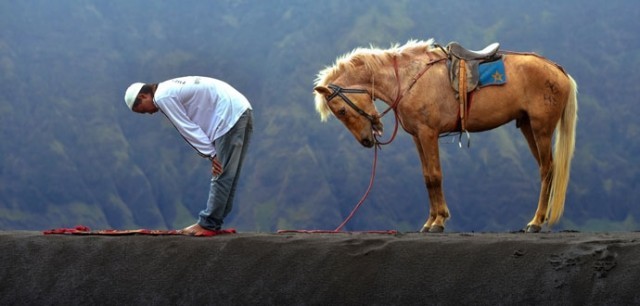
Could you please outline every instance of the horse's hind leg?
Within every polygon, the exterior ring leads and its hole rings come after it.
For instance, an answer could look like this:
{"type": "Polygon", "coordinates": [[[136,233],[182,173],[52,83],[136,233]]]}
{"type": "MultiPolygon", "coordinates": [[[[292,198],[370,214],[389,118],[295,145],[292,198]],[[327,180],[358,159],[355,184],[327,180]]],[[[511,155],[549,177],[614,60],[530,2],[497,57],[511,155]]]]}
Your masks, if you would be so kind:
{"type": "Polygon", "coordinates": [[[532,154],[538,163],[540,176],[541,185],[538,206],[533,219],[527,225],[526,232],[539,232],[545,219],[549,200],[549,191],[552,175],[552,157],[551,144],[552,132],[536,130],[533,129],[529,118],[520,119],[520,129],[526,139],[532,154]]]}

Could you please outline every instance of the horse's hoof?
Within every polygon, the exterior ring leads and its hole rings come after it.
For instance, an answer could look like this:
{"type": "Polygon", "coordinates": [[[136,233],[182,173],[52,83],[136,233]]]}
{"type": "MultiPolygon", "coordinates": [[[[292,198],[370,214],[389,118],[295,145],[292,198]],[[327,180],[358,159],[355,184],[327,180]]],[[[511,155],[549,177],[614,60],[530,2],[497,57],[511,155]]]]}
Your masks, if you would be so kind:
{"type": "Polygon", "coordinates": [[[528,225],[526,229],[526,232],[529,233],[537,233],[541,231],[541,226],[537,225],[528,225]]]}
{"type": "Polygon", "coordinates": [[[434,225],[429,229],[430,234],[431,233],[440,233],[444,232],[444,226],[434,225]]]}
{"type": "Polygon", "coordinates": [[[425,226],[421,228],[420,233],[425,233],[430,231],[430,228],[425,226]]]}

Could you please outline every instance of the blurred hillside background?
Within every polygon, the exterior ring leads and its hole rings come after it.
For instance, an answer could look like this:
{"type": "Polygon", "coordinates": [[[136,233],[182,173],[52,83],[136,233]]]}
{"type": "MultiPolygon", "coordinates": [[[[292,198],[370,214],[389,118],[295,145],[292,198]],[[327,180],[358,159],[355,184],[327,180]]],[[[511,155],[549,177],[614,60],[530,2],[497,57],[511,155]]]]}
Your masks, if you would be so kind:
{"type": "MultiPolygon", "coordinates": [[[[123,92],[132,81],[155,82],[186,75],[207,75],[227,81],[246,95],[254,106],[255,132],[234,209],[225,225],[243,231],[274,231],[278,229],[335,229],[367,189],[374,151],[361,147],[337,119],[322,124],[313,108],[312,88],[316,73],[356,47],[377,46],[383,48],[412,39],[434,39],[442,45],[454,40],[471,49],[480,49],[492,42],[500,42],[504,50],[536,52],[562,65],[579,84],[579,117],[576,151],[563,219],[553,230],[611,231],[640,229],[639,181],[640,91],[640,4],[636,1],[497,1],[341,0],[319,1],[281,0],[175,1],[1,0],[0,5],[0,230],[38,230],[82,224],[94,228],[179,228],[192,224],[198,211],[205,207],[210,177],[210,164],[185,143],[165,117],[134,114],[123,104],[123,92]]],[[[523,228],[535,211],[539,185],[537,167],[522,136],[513,123],[492,131],[472,135],[471,148],[460,148],[448,138],[441,145],[445,193],[452,215],[447,231],[509,231],[523,228]]],[[[393,229],[412,231],[420,229],[428,213],[428,199],[414,145],[403,131],[395,141],[380,152],[375,186],[366,202],[345,230],[393,229]]],[[[387,138],[393,122],[387,122],[387,138]]]]}

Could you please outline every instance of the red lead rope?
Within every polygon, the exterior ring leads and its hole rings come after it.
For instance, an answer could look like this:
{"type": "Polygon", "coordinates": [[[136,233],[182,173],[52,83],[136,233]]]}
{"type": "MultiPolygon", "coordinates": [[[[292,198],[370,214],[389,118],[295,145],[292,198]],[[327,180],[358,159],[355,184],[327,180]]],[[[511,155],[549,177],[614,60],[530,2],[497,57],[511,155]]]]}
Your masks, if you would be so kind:
{"type": "MultiPolygon", "coordinates": [[[[373,186],[375,176],[377,161],[379,145],[384,143],[377,142],[374,149],[374,156],[370,180],[368,187],[365,193],[349,214],[341,224],[333,231],[329,230],[278,230],[277,233],[337,233],[341,232],[344,227],[353,217],[357,211],[361,206],[364,202],[368,196],[373,186]]],[[[366,233],[391,234],[395,234],[398,232],[394,230],[388,230],[386,231],[366,231],[366,233]]],[[[394,139],[392,139],[385,143],[389,143],[394,139]]],[[[397,120],[396,122],[396,131],[397,129],[397,120]]]]}
{"type": "Polygon", "coordinates": [[[373,186],[375,176],[377,160],[378,152],[378,146],[376,143],[374,150],[374,157],[372,167],[371,175],[369,185],[365,193],[360,200],[352,210],[350,214],[347,217],[334,231],[337,232],[341,231],[344,226],[349,222],[356,212],[364,202],[367,197],[373,186]]]}
{"type": "Polygon", "coordinates": [[[382,148],[380,146],[390,144],[394,140],[397,134],[398,128],[398,123],[399,119],[397,114],[394,109],[395,124],[394,127],[394,131],[391,137],[388,141],[384,142],[380,142],[374,134],[376,142],[374,150],[374,156],[372,166],[370,181],[367,190],[359,201],[355,206],[347,217],[334,231],[337,232],[341,231],[344,226],[350,221],[360,207],[364,202],[368,196],[373,186],[376,170],[378,155],[378,150],[382,148]]]}

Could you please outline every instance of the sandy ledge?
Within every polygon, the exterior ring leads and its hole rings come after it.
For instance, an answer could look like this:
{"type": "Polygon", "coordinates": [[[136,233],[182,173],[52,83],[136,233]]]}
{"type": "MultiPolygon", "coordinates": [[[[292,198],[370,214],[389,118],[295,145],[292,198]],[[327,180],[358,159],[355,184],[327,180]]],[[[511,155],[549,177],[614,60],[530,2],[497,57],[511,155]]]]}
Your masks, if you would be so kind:
{"type": "Polygon", "coordinates": [[[561,305],[640,304],[640,232],[608,233],[454,233],[436,234],[402,233],[394,235],[358,233],[314,234],[243,233],[205,238],[180,236],[96,236],[50,235],[27,231],[0,231],[0,305],[94,304],[183,305],[464,305],[475,304],[561,305]]]}

